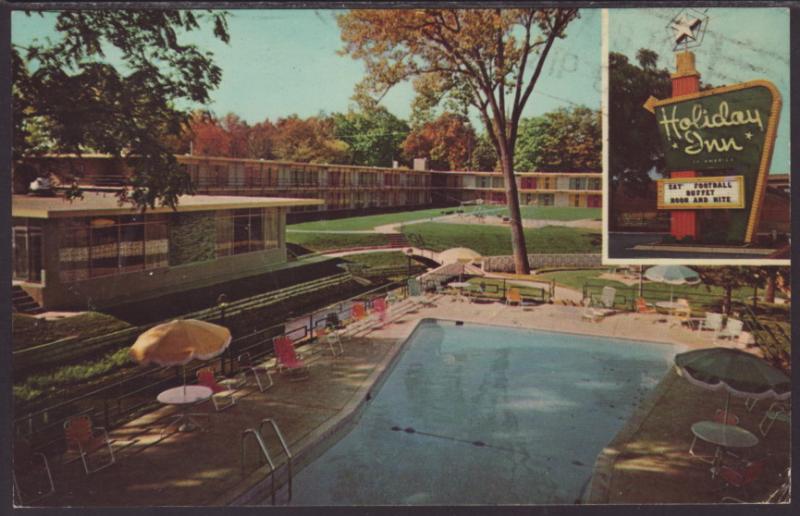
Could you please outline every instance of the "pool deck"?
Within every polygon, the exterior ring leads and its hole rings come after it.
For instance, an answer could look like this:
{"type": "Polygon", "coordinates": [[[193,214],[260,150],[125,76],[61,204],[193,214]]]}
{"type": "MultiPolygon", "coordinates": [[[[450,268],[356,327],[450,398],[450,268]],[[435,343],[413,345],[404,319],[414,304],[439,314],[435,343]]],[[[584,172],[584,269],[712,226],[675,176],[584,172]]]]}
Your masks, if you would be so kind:
{"type": "MultiPolygon", "coordinates": [[[[584,309],[554,304],[526,307],[460,302],[449,296],[435,297],[435,306],[394,313],[388,325],[344,341],[345,355],[334,359],[326,350],[318,349],[310,363],[310,378],[305,381],[292,381],[286,376],[274,374],[275,386],[261,394],[252,384],[236,392],[236,406],[218,413],[208,401],[197,408],[209,412],[209,423],[203,432],[159,434],[175,409],[165,406],[110,432],[118,463],[87,477],[78,461],[67,463],[51,456],[56,493],[38,503],[43,506],[212,506],[269,504],[270,483],[266,480],[266,466],[258,466],[255,445],[250,441],[244,468],[241,461],[242,431],[257,427],[264,417],[276,420],[294,456],[294,471],[320,454],[342,428],[354,423],[377,384],[385,377],[404,342],[422,318],[437,318],[531,329],[558,331],[680,345],[679,350],[714,346],[710,332],[698,332],[660,321],[661,316],[621,313],[593,322],[580,319],[584,309]]],[[[589,499],[592,503],[708,502],[720,500],[722,483],[709,477],[708,466],[688,455],[691,423],[705,418],[724,402],[724,394],[699,390],[670,372],[601,455],[589,499]]],[[[789,459],[789,426],[778,421],[757,452],[767,452],[771,462],[768,472],[779,471],[789,459]]],[[[274,434],[265,431],[265,442],[276,464],[279,483],[286,478],[286,459],[274,434]]],[[[768,402],[760,402],[751,414],[743,409],[738,399],[731,402],[746,429],[755,430],[768,402]]],[[[756,498],[770,487],[766,482],[752,491],[756,498]]],[[[286,487],[278,495],[278,504],[286,504],[286,487]]],[[[743,497],[742,493],[736,490],[723,493],[743,497]]],[[[304,346],[310,353],[321,344],[304,346]]]]}

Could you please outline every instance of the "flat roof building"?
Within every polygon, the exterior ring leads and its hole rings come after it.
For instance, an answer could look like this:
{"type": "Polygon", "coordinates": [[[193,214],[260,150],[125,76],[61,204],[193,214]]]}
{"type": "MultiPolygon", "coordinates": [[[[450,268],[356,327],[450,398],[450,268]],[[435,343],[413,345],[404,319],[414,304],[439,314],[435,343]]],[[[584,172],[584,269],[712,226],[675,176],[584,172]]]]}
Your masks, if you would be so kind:
{"type": "Polygon", "coordinates": [[[45,309],[82,309],[109,306],[258,274],[287,261],[285,238],[286,211],[291,207],[320,205],[322,200],[310,199],[234,196],[181,196],[176,209],[160,207],[142,212],[121,204],[115,194],[86,191],[81,199],[69,200],[64,197],[40,197],[14,194],[12,204],[13,278],[15,286],[22,289],[45,309]]]}

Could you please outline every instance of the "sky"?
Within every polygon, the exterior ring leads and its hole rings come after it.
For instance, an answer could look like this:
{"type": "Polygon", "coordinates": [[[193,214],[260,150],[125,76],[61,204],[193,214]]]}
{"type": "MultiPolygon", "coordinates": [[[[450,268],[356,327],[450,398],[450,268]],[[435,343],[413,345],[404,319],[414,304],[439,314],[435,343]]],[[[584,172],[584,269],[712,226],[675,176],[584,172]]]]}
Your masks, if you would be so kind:
{"type": "MultiPolygon", "coordinates": [[[[354,87],[365,74],[363,63],[337,53],[343,46],[335,15],[345,11],[288,9],[278,10],[231,10],[229,21],[230,42],[226,45],[213,37],[210,30],[190,33],[188,40],[214,53],[214,60],[223,70],[222,84],[211,93],[212,103],[208,106],[218,117],[232,111],[250,123],[296,114],[303,118],[325,112],[345,112],[351,106],[354,87]]],[[[526,106],[524,116],[534,116],[563,107],[583,105],[600,110],[601,98],[600,10],[588,9],[567,28],[567,37],[554,44],[540,79],[526,106]]],[[[53,27],[53,17],[26,16],[23,12],[13,12],[12,17],[12,43],[25,45],[34,38],[57,37],[53,27]]],[[[409,82],[393,88],[381,101],[391,113],[408,120],[414,94],[409,82]]],[[[475,127],[482,127],[475,113],[471,118],[475,127]]]]}
{"type": "MultiPolygon", "coordinates": [[[[701,75],[701,80],[718,87],[758,79],[767,79],[774,83],[782,97],[782,107],[770,173],[789,173],[790,133],[789,78],[790,74],[789,49],[790,34],[788,8],[708,8],[700,11],[687,10],[687,14],[696,17],[704,15],[708,17],[707,29],[699,47],[692,49],[696,56],[696,67],[701,75]]],[[[652,9],[609,9],[609,50],[625,54],[635,62],[635,54],[641,48],[648,48],[659,54],[658,67],[675,70],[671,32],[667,24],[682,11],[677,8],[652,9]]]]}

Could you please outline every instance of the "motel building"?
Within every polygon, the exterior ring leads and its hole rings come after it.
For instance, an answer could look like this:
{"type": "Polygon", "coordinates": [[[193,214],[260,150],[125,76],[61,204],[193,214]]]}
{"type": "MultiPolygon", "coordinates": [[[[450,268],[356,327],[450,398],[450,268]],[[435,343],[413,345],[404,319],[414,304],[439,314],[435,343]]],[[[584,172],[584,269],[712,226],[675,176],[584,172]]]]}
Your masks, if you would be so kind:
{"type": "MultiPolygon", "coordinates": [[[[294,205],[288,208],[291,222],[316,219],[326,216],[346,216],[393,209],[409,210],[435,206],[451,206],[464,202],[502,205],[506,203],[505,180],[500,172],[448,171],[433,171],[425,169],[425,160],[415,160],[415,169],[303,163],[280,161],[177,155],[177,161],[191,177],[197,194],[284,197],[322,199],[323,203],[294,205]]],[[[568,207],[602,207],[602,181],[600,172],[564,172],[516,172],[517,184],[521,205],[568,207]]],[[[129,172],[121,161],[105,155],[84,155],[80,156],[45,156],[29,161],[41,175],[52,175],[67,185],[76,182],[82,186],[118,186],[129,172]]]]}
{"type": "Polygon", "coordinates": [[[215,284],[251,276],[279,268],[288,261],[285,240],[286,213],[289,209],[320,205],[323,201],[316,199],[203,195],[181,196],[176,210],[166,207],[149,208],[144,214],[126,205],[120,205],[114,193],[85,191],[82,198],[71,201],[59,196],[14,195],[12,207],[13,265],[13,287],[17,296],[22,290],[45,310],[86,309],[87,305],[106,306],[182,291],[201,285],[215,284]]]}

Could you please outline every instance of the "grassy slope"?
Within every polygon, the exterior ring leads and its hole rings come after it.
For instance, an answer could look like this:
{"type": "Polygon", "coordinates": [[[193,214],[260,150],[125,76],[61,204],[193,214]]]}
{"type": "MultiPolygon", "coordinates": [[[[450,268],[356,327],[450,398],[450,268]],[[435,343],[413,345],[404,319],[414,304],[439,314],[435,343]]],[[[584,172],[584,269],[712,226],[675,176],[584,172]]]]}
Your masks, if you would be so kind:
{"type": "MultiPolygon", "coordinates": [[[[377,226],[387,224],[419,220],[442,215],[446,211],[452,211],[457,208],[436,208],[430,209],[355,217],[327,220],[323,220],[290,225],[286,229],[315,230],[332,230],[336,231],[353,230],[370,230],[377,226]]],[[[466,207],[465,212],[473,211],[476,207],[466,207]]]]}
{"type": "Polygon", "coordinates": [[[109,315],[96,312],[88,312],[65,318],[51,320],[39,319],[21,314],[12,314],[12,340],[14,349],[20,349],[36,345],[43,344],[67,337],[74,336],[85,338],[102,335],[126,328],[131,325],[109,315]]]}
{"type": "Polygon", "coordinates": [[[387,237],[382,234],[349,234],[343,233],[339,234],[331,233],[287,233],[286,238],[289,243],[300,245],[314,251],[320,251],[343,248],[356,247],[378,246],[388,243],[387,237]]]}
{"type": "MultiPolygon", "coordinates": [[[[487,226],[438,223],[422,223],[403,227],[403,233],[421,235],[427,248],[440,251],[454,247],[465,247],[470,248],[483,255],[507,255],[511,253],[510,231],[507,227],[486,225],[487,226]]],[[[549,226],[541,229],[525,229],[526,242],[529,252],[546,253],[579,253],[600,252],[599,233],[577,228],[549,226]]]]}
{"type": "MultiPolygon", "coordinates": [[[[309,222],[289,225],[287,229],[312,230],[346,231],[359,230],[370,230],[380,225],[426,219],[442,215],[446,211],[452,211],[457,208],[436,208],[431,209],[402,212],[309,222]]],[[[598,208],[546,207],[524,206],[521,209],[523,218],[530,219],[557,220],[599,219],[602,211],[598,208]]],[[[505,207],[484,206],[483,210],[495,215],[506,215],[508,211],[505,207]]],[[[476,206],[466,206],[464,212],[469,213],[476,210],[476,206]]]]}

